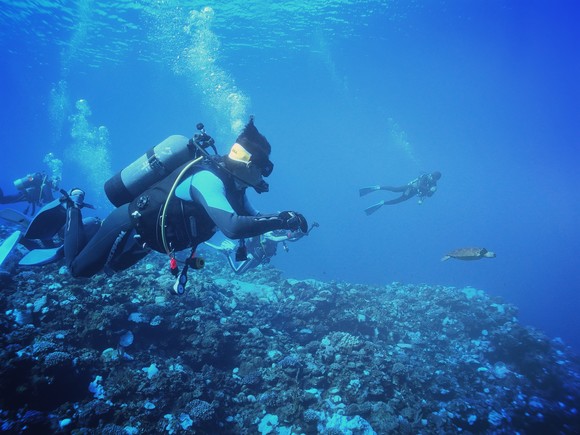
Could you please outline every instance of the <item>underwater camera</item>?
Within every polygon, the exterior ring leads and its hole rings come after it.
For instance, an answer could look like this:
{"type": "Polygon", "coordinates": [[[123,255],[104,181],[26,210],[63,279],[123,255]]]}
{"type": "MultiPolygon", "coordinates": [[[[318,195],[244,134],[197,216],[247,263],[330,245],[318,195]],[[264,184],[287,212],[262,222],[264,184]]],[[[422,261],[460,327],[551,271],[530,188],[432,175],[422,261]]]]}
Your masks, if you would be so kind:
{"type": "Polygon", "coordinates": [[[239,245],[235,253],[235,261],[239,262],[247,260],[247,250],[244,239],[240,239],[239,245]]]}
{"type": "Polygon", "coordinates": [[[205,128],[203,123],[197,123],[196,128],[201,132],[195,134],[193,138],[194,144],[201,150],[203,154],[207,153],[206,148],[212,148],[216,156],[218,154],[217,150],[215,146],[215,140],[211,136],[206,133],[205,128]]]}

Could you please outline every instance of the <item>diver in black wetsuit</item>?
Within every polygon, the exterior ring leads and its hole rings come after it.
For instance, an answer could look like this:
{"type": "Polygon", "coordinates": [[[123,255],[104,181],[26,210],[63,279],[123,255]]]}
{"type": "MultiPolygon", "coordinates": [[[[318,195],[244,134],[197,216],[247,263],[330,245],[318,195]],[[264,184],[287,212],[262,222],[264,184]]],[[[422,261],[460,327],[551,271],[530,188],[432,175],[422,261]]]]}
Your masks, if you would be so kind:
{"type": "Polygon", "coordinates": [[[190,167],[183,165],[162,180],[145,191],[129,203],[118,207],[105,219],[96,235],[89,240],[85,237],[81,217],[84,195],[80,189],[73,189],[67,201],[67,220],[64,249],[66,262],[72,275],[78,277],[89,277],[104,269],[113,272],[126,269],[140,260],[152,250],[168,254],[171,259],[171,268],[175,266],[174,253],[188,248],[192,249],[189,259],[193,259],[196,247],[211,238],[219,228],[228,238],[237,239],[256,236],[272,230],[282,229],[308,231],[307,222],[303,215],[290,211],[266,215],[260,214],[249,204],[245,189],[252,186],[258,193],[267,192],[269,187],[262,177],[268,177],[274,168],[269,158],[271,147],[268,141],[256,128],[252,117],[227,155],[212,159],[208,158],[190,167]]]}
{"type": "Polygon", "coordinates": [[[37,172],[18,179],[14,181],[14,185],[18,191],[16,194],[5,195],[0,187],[0,204],[9,204],[21,202],[29,203],[23,213],[33,215],[36,213],[36,206],[40,207],[54,200],[53,192],[59,189],[58,184],[60,180],[56,177],[49,177],[45,174],[37,172]]]}
{"type": "Polygon", "coordinates": [[[360,196],[363,196],[374,191],[381,190],[385,190],[393,192],[398,192],[402,193],[400,196],[392,200],[386,201],[384,200],[365,209],[365,213],[368,215],[372,214],[384,205],[392,205],[400,203],[409,199],[415,196],[419,197],[418,203],[422,204],[424,198],[433,196],[437,189],[437,182],[441,177],[441,173],[437,171],[427,174],[422,174],[417,178],[402,186],[383,186],[379,185],[362,188],[359,191],[360,196]]]}

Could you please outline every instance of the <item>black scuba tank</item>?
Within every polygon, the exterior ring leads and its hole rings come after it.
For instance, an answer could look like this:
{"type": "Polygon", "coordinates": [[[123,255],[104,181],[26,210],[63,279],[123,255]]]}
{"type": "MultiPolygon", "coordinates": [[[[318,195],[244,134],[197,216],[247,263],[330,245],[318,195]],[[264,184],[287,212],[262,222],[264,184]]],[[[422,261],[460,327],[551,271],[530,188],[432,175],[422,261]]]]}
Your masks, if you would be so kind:
{"type": "Polygon", "coordinates": [[[106,195],[113,205],[118,207],[131,201],[148,188],[165,177],[184,163],[195,158],[197,150],[195,145],[187,137],[180,135],[172,135],[150,149],[143,155],[108,180],[104,187],[106,195]]]}

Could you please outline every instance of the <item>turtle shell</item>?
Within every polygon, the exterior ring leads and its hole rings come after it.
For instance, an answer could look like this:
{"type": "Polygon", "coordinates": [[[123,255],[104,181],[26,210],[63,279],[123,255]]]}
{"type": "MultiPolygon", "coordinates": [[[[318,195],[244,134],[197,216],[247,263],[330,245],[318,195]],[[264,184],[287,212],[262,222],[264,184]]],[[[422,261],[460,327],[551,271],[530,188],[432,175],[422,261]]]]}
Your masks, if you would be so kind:
{"type": "Polygon", "coordinates": [[[481,258],[484,254],[488,252],[487,249],[478,247],[468,247],[466,248],[460,248],[452,251],[447,254],[448,255],[455,258],[470,259],[474,259],[481,258]]]}

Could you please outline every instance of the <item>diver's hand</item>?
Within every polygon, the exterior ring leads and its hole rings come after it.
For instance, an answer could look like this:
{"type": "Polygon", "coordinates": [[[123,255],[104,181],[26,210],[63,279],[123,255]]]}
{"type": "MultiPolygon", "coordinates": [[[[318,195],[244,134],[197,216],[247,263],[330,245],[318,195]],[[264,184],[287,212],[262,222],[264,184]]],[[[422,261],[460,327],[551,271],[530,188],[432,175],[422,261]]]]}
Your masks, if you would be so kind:
{"type": "Polygon", "coordinates": [[[283,229],[294,231],[299,230],[305,233],[308,231],[308,224],[306,218],[301,214],[296,212],[290,211],[283,211],[278,216],[281,220],[283,225],[283,229]]]}

